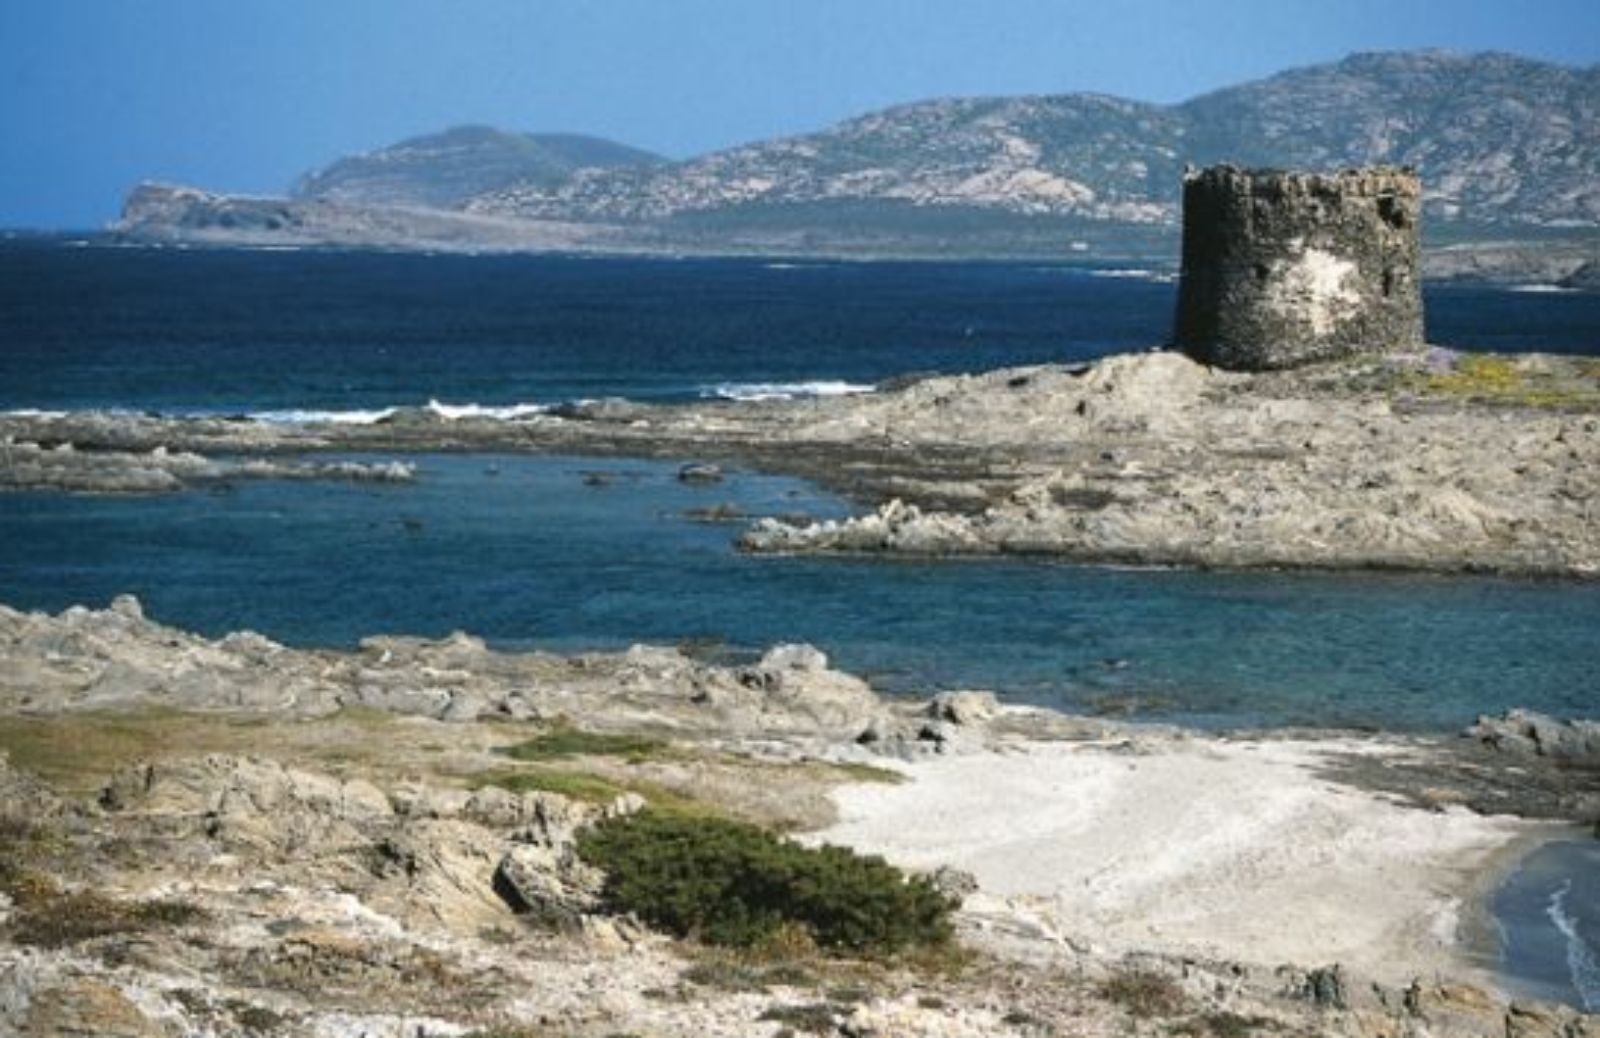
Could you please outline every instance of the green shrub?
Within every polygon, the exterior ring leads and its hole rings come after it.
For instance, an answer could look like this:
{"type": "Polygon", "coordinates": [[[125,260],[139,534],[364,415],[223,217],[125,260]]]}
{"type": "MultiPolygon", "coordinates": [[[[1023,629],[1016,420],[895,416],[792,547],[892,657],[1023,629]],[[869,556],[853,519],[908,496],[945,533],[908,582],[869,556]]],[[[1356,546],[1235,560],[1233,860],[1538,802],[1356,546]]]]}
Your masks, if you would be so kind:
{"type": "Polygon", "coordinates": [[[592,732],[562,726],[501,750],[503,754],[517,760],[539,762],[579,756],[616,756],[640,760],[650,759],[663,754],[670,748],[662,739],[641,735],[592,732]]]}
{"type": "Polygon", "coordinates": [[[918,946],[947,944],[952,933],[949,915],[956,905],[921,878],[909,878],[877,856],[865,857],[841,847],[804,848],[748,823],[650,810],[606,821],[585,832],[579,840],[579,854],[608,874],[603,896],[611,910],[633,913],[661,930],[718,945],[750,947],[769,940],[787,925],[804,927],[823,950],[883,954],[918,946]]]}

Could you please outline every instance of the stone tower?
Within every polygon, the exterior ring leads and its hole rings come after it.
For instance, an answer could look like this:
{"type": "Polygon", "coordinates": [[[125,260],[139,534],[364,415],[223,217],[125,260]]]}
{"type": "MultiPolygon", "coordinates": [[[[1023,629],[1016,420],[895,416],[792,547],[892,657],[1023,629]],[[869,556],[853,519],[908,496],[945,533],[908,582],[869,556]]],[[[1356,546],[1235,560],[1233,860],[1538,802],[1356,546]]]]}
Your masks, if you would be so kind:
{"type": "Polygon", "coordinates": [[[1422,345],[1424,332],[1420,291],[1420,182],[1413,170],[1380,167],[1327,174],[1242,169],[1219,165],[1185,176],[1181,279],[1175,343],[1199,361],[1234,370],[1280,369],[1362,353],[1389,351],[1422,345]]]}

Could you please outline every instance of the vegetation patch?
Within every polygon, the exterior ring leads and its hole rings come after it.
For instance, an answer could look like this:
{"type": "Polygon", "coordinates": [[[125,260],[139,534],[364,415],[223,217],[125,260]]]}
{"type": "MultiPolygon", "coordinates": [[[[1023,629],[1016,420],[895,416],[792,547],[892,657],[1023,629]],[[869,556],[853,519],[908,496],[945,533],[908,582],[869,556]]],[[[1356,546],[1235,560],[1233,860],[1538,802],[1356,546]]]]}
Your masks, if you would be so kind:
{"type": "Polygon", "coordinates": [[[107,936],[188,925],[209,918],[209,913],[197,906],[174,900],[118,901],[93,892],[62,892],[52,884],[38,884],[21,890],[22,897],[12,892],[19,909],[9,923],[10,936],[17,944],[48,948],[60,948],[107,936]]]}
{"type": "Polygon", "coordinates": [[[836,1020],[836,1007],[825,1003],[773,1006],[768,1008],[757,1018],[763,1021],[777,1022],[802,1033],[815,1034],[831,1034],[835,1032],[836,1020]]]}
{"type": "Polygon", "coordinates": [[[621,780],[582,770],[533,767],[511,771],[492,772],[477,779],[477,786],[495,786],[515,793],[551,792],[585,803],[603,806],[611,804],[620,796],[631,793],[640,796],[653,808],[685,817],[723,817],[725,813],[717,806],[685,796],[661,785],[644,780],[621,780]]]}
{"type": "Polygon", "coordinates": [[[667,754],[672,747],[664,740],[644,735],[594,732],[561,727],[501,750],[502,754],[518,761],[537,762],[557,760],[580,756],[615,756],[637,761],[657,759],[667,754]]]}
{"type": "Polygon", "coordinates": [[[1230,1012],[1214,1012],[1199,1017],[1175,1030],[1175,1034],[1188,1035],[1198,1038],[1255,1038],[1259,1035],[1276,1033],[1278,1029],[1274,1022],[1264,1017],[1253,1016],[1249,1017],[1230,1012]]]}
{"type": "Polygon", "coordinates": [[[555,793],[581,802],[600,805],[608,804],[630,790],[622,784],[585,772],[543,769],[491,773],[479,779],[478,785],[499,787],[514,793],[541,792],[555,793]]]}
{"type": "Polygon", "coordinates": [[[1130,969],[1117,973],[1101,985],[1099,992],[1102,997],[1123,1007],[1129,1013],[1138,1018],[1169,1017],[1182,1013],[1186,1004],[1186,999],[1180,986],[1170,977],[1152,970],[1130,969]]]}
{"type": "Polygon", "coordinates": [[[608,874],[603,896],[611,911],[632,913],[666,932],[723,946],[754,947],[773,940],[785,927],[802,930],[823,952],[885,955],[922,947],[940,947],[951,943],[953,902],[920,877],[909,877],[876,856],[862,856],[840,847],[805,848],[759,827],[723,818],[686,816],[667,811],[647,810],[634,815],[607,820],[580,835],[578,853],[608,874]]]}
{"type": "Polygon", "coordinates": [[[1465,398],[1487,402],[1536,407],[1587,407],[1600,403],[1600,385],[1595,384],[1600,370],[1589,363],[1559,359],[1549,366],[1530,367],[1514,358],[1491,354],[1460,354],[1447,370],[1436,371],[1421,378],[1420,387],[1430,394],[1465,398]]]}

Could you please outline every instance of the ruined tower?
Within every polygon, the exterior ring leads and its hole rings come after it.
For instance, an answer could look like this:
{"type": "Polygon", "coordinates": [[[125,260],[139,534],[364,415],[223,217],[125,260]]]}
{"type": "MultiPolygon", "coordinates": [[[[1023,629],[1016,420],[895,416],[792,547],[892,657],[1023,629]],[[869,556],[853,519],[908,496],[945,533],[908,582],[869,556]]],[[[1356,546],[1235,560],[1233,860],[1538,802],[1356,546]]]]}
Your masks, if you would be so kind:
{"type": "Polygon", "coordinates": [[[1175,339],[1178,346],[1201,362],[1236,370],[1279,369],[1357,354],[1403,349],[1423,343],[1423,325],[1420,289],[1420,183],[1414,171],[1385,167],[1320,174],[1216,166],[1185,177],[1182,269],[1175,339]]]}

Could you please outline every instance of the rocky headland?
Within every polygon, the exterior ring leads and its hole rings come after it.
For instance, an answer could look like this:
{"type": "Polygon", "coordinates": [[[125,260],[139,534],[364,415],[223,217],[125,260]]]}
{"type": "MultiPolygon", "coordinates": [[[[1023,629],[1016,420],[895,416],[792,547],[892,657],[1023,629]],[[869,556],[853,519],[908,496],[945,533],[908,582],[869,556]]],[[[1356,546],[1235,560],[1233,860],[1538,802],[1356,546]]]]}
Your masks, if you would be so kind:
{"type": "Polygon", "coordinates": [[[746,666],[712,664],[660,647],[580,656],[498,652],[466,634],[435,641],[373,636],[353,652],[294,649],[244,631],[213,640],[159,625],[126,597],[105,609],[29,615],[0,607],[0,1030],[31,1035],[988,1035],[1267,1034],[1575,1037],[1600,1033],[1600,1018],[1506,997],[1474,951],[1476,898],[1518,846],[1600,813],[1600,729],[1527,715],[1485,720],[1464,737],[1237,735],[1226,739],[1004,706],[979,691],[888,701],[807,646],[778,646],[746,666]],[[671,937],[604,907],[605,875],[583,856],[583,834],[611,820],[661,810],[683,818],[735,818],[887,856],[959,901],[956,944],[937,955],[881,958],[828,954],[801,941],[740,952],[671,937]]]}

